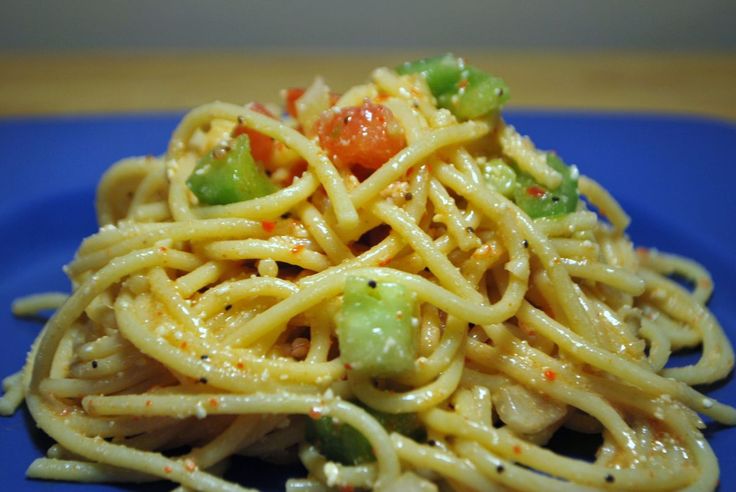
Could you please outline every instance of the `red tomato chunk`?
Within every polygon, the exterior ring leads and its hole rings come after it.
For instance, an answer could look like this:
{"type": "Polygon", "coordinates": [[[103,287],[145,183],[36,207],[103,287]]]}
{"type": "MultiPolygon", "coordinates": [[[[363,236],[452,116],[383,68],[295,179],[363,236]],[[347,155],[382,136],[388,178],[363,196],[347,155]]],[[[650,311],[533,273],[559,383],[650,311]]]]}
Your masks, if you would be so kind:
{"type": "MultiPolygon", "coordinates": [[[[254,130],[239,125],[232,131],[232,137],[234,138],[242,134],[247,134],[249,138],[251,154],[255,160],[266,166],[270,164],[273,151],[274,143],[272,138],[254,130]]],[[[275,119],[275,117],[265,106],[259,103],[251,103],[250,109],[275,119]]]]}
{"type": "Polygon", "coordinates": [[[373,170],[378,168],[406,146],[403,130],[391,111],[384,106],[366,102],[359,106],[325,111],[317,123],[316,127],[320,145],[338,167],[349,168],[359,166],[373,170]]]}

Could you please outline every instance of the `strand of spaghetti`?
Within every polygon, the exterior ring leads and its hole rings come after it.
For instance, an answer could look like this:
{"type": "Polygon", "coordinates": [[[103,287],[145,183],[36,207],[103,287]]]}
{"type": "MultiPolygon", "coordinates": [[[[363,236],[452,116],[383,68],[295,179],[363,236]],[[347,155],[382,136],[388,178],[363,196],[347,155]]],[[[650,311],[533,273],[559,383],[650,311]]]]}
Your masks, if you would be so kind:
{"type": "Polygon", "coordinates": [[[143,179],[148,174],[150,166],[145,157],[134,157],[118,161],[105,172],[100,179],[97,192],[96,207],[98,223],[102,226],[114,223],[126,214],[129,199],[107,199],[113,197],[123,198],[128,191],[133,189],[134,184],[143,179]],[[113,204],[124,204],[125,210],[121,210],[113,204]]]}
{"type": "Polygon", "coordinates": [[[355,405],[339,399],[331,399],[315,395],[280,393],[272,394],[257,393],[248,395],[215,394],[155,396],[133,395],[124,397],[112,396],[105,397],[89,396],[85,397],[82,403],[87,412],[93,415],[146,415],[150,416],[172,414],[183,416],[196,416],[198,407],[206,408],[209,414],[318,414],[324,416],[331,416],[350,425],[363,434],[373,447],[378,463],[378,481],[374,488],[379,489],[398,477],[399,465],[397,457],[385,429],[372,417],[366,411],[355,405]],[[146,404],[147,400],[156,398],[156,404],[146,404]]]}
{"type": "Polygon", "coordinates": [[[466,176],[476,185],[480,185],[484,183],[484,179],[482,176],[474,159],[467,149],[459,146],[452,154],[452,163],[466,176]]]}
{"type": "Polygon", "coordinates": [[[534,227],[542,234],[548,237],[563,237],[570,236],[576,233],[593,229],[597,227],[598,223],[598,219],[595,213],[590,211],[577,211],[558,217],[546,217],[538,218],[533,220],[534,227]]]}
{"type": "Polygon", "coordinates": [[[305,171],[301,176],[294,179],[291,185],[265,196],[226,205],[201,206],[195,209],[195,215],[199,218],[217,218],[240,217],[253,220],[273,219],[288,212],[294,207],[308,199],[321,184],[310,171],[305,171]]]}
{"type": "Polygon", "coordinates": [[[451,316],[449,316],[445,324],[440,341],[428,357],[420,358],[416,360],[414,366],[410,371],[395,378],[398,383],[416,387],[426,384],[437,376],[440,372],[444,372],[453,361],[457,352],[462,346],[467,328],[467,324],[464,320],[451,316]]]}
{"type": "Polygon", "coordinates": [[[127,344],[117,331],[109,335],[103,335],[96,339],[83,344],[78,347],[75,354],[80,362],[88,362],[95,359],[108,357],[123,349],[127,344]]]}
{"type": "Polygon", "coordinates": [[[680,274],[694,284],[694,290],[690,295],[697,300],[704,305],[713,293],[713,281],[708,271],[701,265],[695,261],[681,256],[662,252],[652,249],[638,248],[637,255],[642,265],[664,275],[680,274]]]}
{"type": "Polygon", "coordinates": [[[376,389],[370,378],[348,371],[349,379],[353,391],[358,398],[372,408],[391,414],[416,412],[428,409],[437,405],[449,397],[457,388],[463,371],[464,359],[462,351],[458,352],[450,365],[434,382],[406,392],[385,391],[376,389]]]}
{"type": "Polygon", "coordinates": [[[194,293],[199,291],[216,282],[227,270],[230,265],[224,262],[212,261],[204,264],[194,270],[179,277],[174,281],[176,289],[183,298],[190,298],[194,293]]]}
{"type": "Polygon", "coordinates": [[[246,126],[275,139],[298,152],[307,162],[309,166],[324,187],[330,199],[337,218],[339,227],[348,229],[357,225],[359,219],[356,209],[350,199],[344,183],[337,170],[323,150],[314,142],[295,130],[274,119],[251,110],[247,108],[241,109],[236,106],[231,109],[237,110],[240,122],[246,126]]]}
{"type": "Polygon", "coordinates": [[[561,262],[572,277],[576,277],[603,283],[625,292],[634,296],[638,296],[642,294],[646,287],[644,280],[635,274],[630,272],[623,268],[604,264],[600,262],[580,261],[567,258],[561,258],[561,262]]]}
{"type": "Polygon", "coordinates": [[[532,469],[560,478],[595,487],[604,487],[609,482],[605,479],[610,475],[614,478],[615,487],[627,490],[640,490],[644,488],[651,490],[675,490],[692,482],[695,478],[694,470],[684,469],[677,470],[657,469],[649,469],[645,471],[636,469],[615,469],[567,457],[529,443],[502,429],[498,430],[466,419],[454,413],[435,408],[420,414],[420,418],[431,428],[443,433],[475,441],[501,458],[514,461],[532,469]]]}
{"type": "Polygon", "coordinates": [[[195,448],[179,459],[183,461],[190,460],[198,467],[206,469],[233,454],[239,449],[263,437],[284,419],[280,416],[245,414],[247,415],[240,415],[232,422],[228,428],[206,444],[195,448]]]}
{"type": "Polygon", "coordinates": [[[445,224],[450,235],[454,238],[461,251],[467,251],[480,246],[480,240],[474,233],[473,229],[465,220],[465,218],[457,207],[454,200],[440,183],[435,179],[431,179],[429,196],[435,210],[435,220],[445,224]]]}
{"type": "Polygon", "coordinates": [[[734,353],[730,342],[717,321],[710,312],[697,301],[692,299],[684,289],[675,282],[650,271],[646,269],[641,269],[640,274],[647,284],[648,291],[664,291],[669,299],[663,301],[652,293],[652,301],[659,305],[675,317],[683,310],[688,310],[680,319],[686,322],[699,332],[702,340],[702,355],[696,364],[688,366],[665,369],[662,374],[665,377],[672,377],[691,385],[706,383],[724,378],[729,374],[734,364],[734,353]]]}
{"type": "Polygon", "coordinates": [[[307,270],[318,272],[331,266],[329,259],[323,254],[305,248],[303,244],[281,240],[241,239],[243,240],[230,240],[216,241],[208,244],[203,247],[204,254],[211,259],[222,260],[265,259],[270,259],[299,266],[307,270]]]}
{"type": "Polygon", "coordinates": [[[134,236],[98,250],[78,257],[67,266],[67,273],[73,276],[87,270],[98,269],[114,258],[124,255],[132,251],[144,248],[162,240],[180,241],[184,240],[201,241],[216,239],[232,239],[244,237],[267,237],[260,223],[255,221],[242,219],[208,219],[202,220],[155,224],[146,224],[153,227],[142,228],[138,226],[132,226],[134,236]]]}
{"type": "Polygon", "coordinates": [[[596,181],[586,176],[580,175],[578,181],[578,186],[581,194],[585,196],[611,223],[617,231],[621,232],[625,230],[631,222],[630,218],[612,195],[596,181]]]}
{"type": "Polygon", "coordinates": [[[80,379],[96,379],[100,377],[104,377],[111,376],[117,373],[126,371],[132,366],[140,366],[145,365],[145,359],[130,346],[129,345],[122,349],[106,357],[96,358],[91,362],[77,363],[73,365],[69,368],[68,374],[71,378],[80,379]]]}
{"type": "Polygon", "coordinates": [[[519,167],[523,171],[530,175],[539,183],[551,189],[556,189],[562,182],[562,175],[547,164],[546,154],[536,149],[531,140],[527,137],[520,135],[513,126],[505,125],[499,133],[499,140],[503,153],[510,157],[519,167]]]}
{"type": "Polygon", "coordinates": [[[339,463],[329,461],[323,456],[312,446],[304,446],[299,452],[300,459],[308,471],[310,475],[319,479],[321,483],[330,486],[337,486],[341,488],[365,488],[370,489],[375,481],[376,470],[373,464],[346,466],[339,463]],[[326,473],[325,470],[330,470],[329,477],[326,473]]]}
{"type": "Polygon", "coordinates": [[[449,479],[474,490],[492,492],[501,492],[502,490],[499,486],[482,475],[468,462],[446,451],[420,444],[397,433],[392,433],[391,438],[394,446],[400,458],[417,468],[432,470],[449,479]]]}
{"type": "Polygon", "coordinates": [[[353,254],[348,247],[339,237],[326,221],[317,208],[307,202],[305,202],[296,208],[296,212],[311,235],[323,250],[333,264],[338,264],[345,260],[354,258],[353,254]]]}
{"type": "Polygon", "coordinates": [[[52,395],[62,398],[69,398],[82,397],[88,394],[103,394],[119,392],[133,385],[145,380],[158,371],[158,368],[150,366],[138,367],[131,371],[116,374],[110,377],[93,380],[88,379],[50,378],[44,379],[39,386],[39,390],[43,393],[52,395]]]}
{"type": "Polygon", "coordinates": [[[410,145],[422,138],[424,134],[429,128],[427,123],[416,110],[411,107],[404,99],[391,97],[382,103],[392,112],[392,114],[396,117],[403,129],[408,144],[410,145]]]}
{"type": "Polygon", "coordinates": [[[499,458],[476,442],[468,439],[460,439],[453,447],[460,458],[468,459],[474,466],[479,471],[489,478],[515,490],[527,492],[536,492],[542,490],[552,492],[591,492],[597,489],[579,485],[567,481],[563,481],[537,473],[517,465],[512,461],[499,458]]]}
{"type": "MultiPolygon", "coordinates": [[[[579,408],[597,419],[610,431],[616,441],[627,454],[632,454],[636,449],[632,431],[614,408],[598,395],[591,395],[589,389],[576,382],[574,375],[569,375],[565,367],[550,358],[543,358],[541,364],[524,359],[518,362],[505,352],[469,338],[467,346],[467,356],[478,365],[485,368],[499,371],[517,381],[523,381],[524,385],[549,396],[555,400],[579,408]],[[545,371],[549,374],[555,374],[554,379],[544,377],[545,371]]],[[[496,334],[493,343],[501,343],[504,339],[496,334]]],[[[537,353],[535,359],[541,359],[541,354],[537,353]]]]}
{"type": "Polygon", "coordinates": [[[165,165],[169,187],[167,201],[172,216],[175,221],[182,221],[194,219],[194,213],[190,205],[190,200],[191,192],[186,183],[187,179],[192,173],[196,165],[196,160],[194,155],[190,153],[186,153],[176,157],[167,156],[165,165]]]}
{"type": "Polygon", "coordinates": [[[66,300],[70,294],[59,292],[45,292],[45,293],[29,295],[14,300],[11,306],[11,311],[14,316],[30,316],[35,315],[42,311],[49,309],[58,309],[66,300]]]}
{"type": "Polygon", "coordinates": [[[2,397],[0,397],[0,415],[4,416],[8,416],[13,414],[23,401],[24,397],[24,391],[22,379],[23,375],[23,371],[21,370],[6,377],[2,381],[2,385],[4,393],[2,397]]]}
{"type": "MultiPolygon", "coordinates": [[[[675,441],[683,444],[687,452],[684,467],[668,467],[673,470],[677,469],[690,474],[697,473],[697,478],[681,490],[686,490],[704,492],[714,490],[717,484],[718,470],[718,463],[712,450],[698,428],[702,423],[692,411],[682,406],[673,406],[665,397],[660,397],[655,400],[646,397],[637,390],[622,391],[621,386],[609,377],[591,376],[594,385],[601,390],[601,394],[616,404],[629,407],[648,415],[658,415],[662,418],[649,421],[667,425],[669,432],[675,433],[675,441]],[[697,466],[687,466],[694,460],[697,466]],[[693,460],[688,457],[692,456],[693,460]]],[[[651,442],[651,437],[647,437],[647,442],[651,442]]]]}
{"type": "Polygon", "coordinates": [[[684,383],[659,376],[642,367],[589,344],[585,343],[580,337],[566,329],[541,311],[524,302],[516,315],[520,320],[533,326],[535,330],[553,341],[564,351],[581,360],[630,382],[634,385],[654,395],[666,393],[676,398],[700,413],[707,415],[719,422],[732,425],[736,424],[736,409],[708,398],[684,383]]]}
{"type": "Polygon", "coordinates": [[[244,351],[234,351],[224,346],[213,344],[193,334],[181,334],[181,340],[175,340],[177,347],[164,338],[156,334],[156,327],[151,327],[143,316],[152,310],[146,303],[146,298],[142,294],[134,300],[124,293],[117,298],[116,305],[118,312],[120,329],[125,337],[145,354],[159,361],[168,367],[195,380],[205,379],[208,384],[230,391],[246,393],[256,391],[268,380],[274,385],[285,386],[285,382],[292,384],[313,384],[319,381],[340,379],[344,373],[344,368],[341,362],[337,360],[323,363],[305,363],[280,359],[272,359],[254,356],[244,351]],[[244,377],[250,374],[260,376],[255,378],[244,377]],[[201,354],[208,354],[208,359],[202,359],[201,354]],[[186,341],[186,350],[180,347],[186,341]]]}
{"type": "Polygon", "coordinates": [[[567,238],[551,238],[550,243],[562,258],[572,258],[591,261],[596,261],[599,257],[600,250],[597,244],[589,240],[583,240],[567,238]]]}
{"type": "Polygon", "coordinates": [[[86,437],[65,425],[50,409],[45,406],[40,395],[32,392],[26,396],[27,404],[37,423],[44,429],[47,434],[73,452],[97,462],[144,473],[168,480],[172,480],[198,490],[218,492],[233,491],[241,492],[249,490],[199,470],[188,470],[184,464],[156,453],[138,450],[110,443],[103,439],[86,437]]]}
{"type": "Polygon", "coordinates": [[[337,269],[322,277],[297,293],[262,312],[230,333],[225,339],[225,343],[235,346],[247,346],[277,326],[284,326],[289,319],[327,299],[339,295],[344,287],[345,278],[349,275],[362,276],[373,278],[378,281],[389,281],[403,284],[417,294],[420,301],[430,302],[448,313],[479,324],[496,322],[499,318],[503,320],[509,306],[499,303],[492,306],[471,304],[464,299],[428,280],[416,275],[398,271],[391,268],[371,268],[337,269]]]}
{"type": "Polygon", "coordinates": [[[572,330],[580,334],[587,340],[596,340],[596,335],[592,328],[593,324],[573,290],[573,282],[560,262],[559,258],[546,237],[536,229],[529,218],[507,199],[488,187],[481,188],[465,178],[447,164],[436,168],[434,172],[441,182],[465,198],[489,217],[498,222],[505,215],[513,216],[520,233],[528,242],[530,248],[537,256],[555,284],[557,293],[561,300],[560,304],[570,322],[572,330]]]}
{"type": "Polygon", "coordinates": [[[417,77],[407,80],[407,77],[401,77],[385,67],[381,67],[374,70],[372,74],[372,78],[376,86],[384,92],[394,97],[403,99],[409,102],[419,110],[424,117],[431,121],[435,120],[438,112],[433,103],[433,99],[426,83],[421,77],[417,77]]]}
{"type": "Polygon", "coordinates": [[[147,159],[149,167],[148,172],[136,189],[130,202],[128,209],[127,217],[130,218],[136,216],[138,209],[142,206],[157,192],[161,190],[166,190],[167,182],[165,163],[162,159],[147,159]]]}
{"type": "Polygon", "coordinates": [[[669,340],[666,335],[662,332],[657,324],[646,318],[642,318],[641,323],[641,327],[639,331],[639,335],[648,341],[649,348],[648,353],[648,359],[650,366],[655,373],[660,373],[665,366],[671,354],[671,348],[669,340]]]}
{"type": "Polygon", "coordinates": [[[278,278],[252,277],[247,279],[225,282],[210,289],[199,298],[195,307],[194,317],[209,317],[223,311],[227,305],[231,305],[240,300],[247,297],[264,296],[272,296],[283,299],[300,291],[293,283],[278,278]]]}
{"type": "Polygon", "coordinates": [[[130,470],[104,464],[70,460],[43,458],[37,458],[31,464],[26,471],[27,478],[50,480],[61,480],[88,483],[110,482],[115,483],[143,483],[152,481],[156,478],[142,473],[131,472],[130,470]]]}
{"type": "Polygon", "coordinates": [[[81,315],[85,308],[94,298],[120,279],[134,272],[157,266],[161,266],[188,271],[192,270],[201,264],[200,259],[191,254],[173,250],[157,248],[142,249],[114,259],[93,275],[82,285],[77,288],[66,303],[54,314],[47,324],[43,336],[39,342],[31,380],[31,391],[37,388],[42,378],[48,373],[52,360],[51,356],[68,326],[81,315]]]}
{"type": "Polygon", "coordinates": [[[159,267],[155,267],[150,270],[147,275],[151,292],[154,298],[158,300],[177,323],[180,330],[192,333],[200,333],[199,320],[193,317],[191,306],[180,296],[171,280],[163,269],[159,267]]]}
{"type": "Polygon", "coordinates": [[[164,201],[159,201],[157,202],[146,203],[137,207],[128,218],[142,223],[151,222],[161,222],[165,220],[171,220],[172,218],[170,209],[168,203],[164,201]]]}
{"type": "Polygon", "coordinates": [[[350,193],[351,200],[356,208],[361,208],[374,199],[392,183],[398,180],[411,168],[435,153],[440,149],[448,146],[473,141],[485,135],[490,131],[487,124],[479,122],[466,122],[458,125],[434,130],[427,133],[425,137],[419,140],[414,144],[403,149],[372,174],[350,193]]]}
{"type": "Polygon", "coordinates": [[[372,212],[385,223],[389,225],[397,233],[420,255],[429,269],[447,289],[471,302],[479,303],[485,307],[485,303],[471,284],[461,275],[459,270],[435,247],[433,239],[417,225],[409,214],[402,209],[386,201],[378,201],[372,207],[372,212]]]}

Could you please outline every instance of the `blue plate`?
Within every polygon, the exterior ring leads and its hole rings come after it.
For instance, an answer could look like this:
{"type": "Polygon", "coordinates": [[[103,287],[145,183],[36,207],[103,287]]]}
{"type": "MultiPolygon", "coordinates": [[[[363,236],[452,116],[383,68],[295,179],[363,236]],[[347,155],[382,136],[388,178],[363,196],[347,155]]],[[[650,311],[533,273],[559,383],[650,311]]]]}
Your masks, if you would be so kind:
{"type": "MultiPolygon", "coordinates": [[[[507,119],[521,131],[531,136],[539,148],[554,149],[568,162],[577,164],[583,173],[597,179],[617,197],[633,219],[629,232],[636,243],[697,258],[712,272],[716,287],[710,306],[732,339],[736,339],[736,264],[731,248],[736,242],[733,216],[736,212],[736,168],[733,164],[736,125],[702,118],[622,114],[532,112],[512,111],[507,119]]],[[[41,326],[38,321],[14,319],[8,306],[15,297],[46,290],[69,290],[60,267],[71,259],[81,238],[96,231],[93,204],[95,186],[101,174],[116,160],[130,155],[161,154],[181,114],[154,114],[140,115],[13,119],[0,120],[0,168],[5,175],[0,184],[0,324],[4,339],[0,364],[0,375],[10,374],[20,368],[31,342],[41,326]]],[[[0,481],[6,490],[120,490],[120,486],[67,484],[25,480],[24,472],[31,460],[44,454],[49,442],[23,409],[10,418],[0,418],[0,481]]],[[[706,433],[721,462],[721,490],[736,490],[736,429],[710,425],[706,433]]],[[[304,472],[251,462],[243,462],[234,477],[246,485],[281,491],[284,478],[304,472]]],[[[708,389],[711,396],[732,405],[736,404],[736,386],[728,381],[708,389]]],[[[156,484],[123,489],[169,490],[171,486],[156,484]]]]}

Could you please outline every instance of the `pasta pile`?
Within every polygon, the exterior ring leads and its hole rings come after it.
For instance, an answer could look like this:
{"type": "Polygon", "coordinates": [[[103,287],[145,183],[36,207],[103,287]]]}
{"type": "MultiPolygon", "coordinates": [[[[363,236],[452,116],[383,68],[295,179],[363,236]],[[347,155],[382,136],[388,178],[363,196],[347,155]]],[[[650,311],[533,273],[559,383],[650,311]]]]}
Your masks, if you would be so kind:
{"type": "MultiPolygon", "coordinates": [[[[236,454],[278,461],[300,460],[307,471],[286,483],[287,491],[368,490],[546,491],[559,490],[714,490],[718,480],[718,462],[703,435],[700,414],[729,425],[736,423],[736,411],[696,391],[692,386],[724,379],[734,365],[731,345],[705,304],[713,288],[707,271],[688,259],[634,247],[625,232],[629,217],[603,187],[569,167],[582,198],[569,213],[532,218],[515,200],[489,183],[483,169],[499,158],[547,190],[560,185],[561,175],[537,148],[493,111],[476,118],[459,117],[441,105],[422,76],[379,67],[369,82],[334,96],[320,78],[294,102],[296,115],[218,102],[195,108],[178,124],[164,156],[126,159],[113,165],[99,183],[97,206],[100,231],[84,240],[67,269],[74,290],[43,329],[22,371],[6,379],[1,409],[8,414],[24,399],[35,421],[56,443],[27,470],[31,478],[109,482],[170,480],[182,490],[245,490],[221,477],[236,454]],[[415,351],[408,369],[391,375],[363,373],[346,361],[340,349],[346,280],[358,277],[374,285],[398,284],[413,296],[416,308],[410,323],[415,351]],[[229,203],[202,204],[188,181],[202,157],[228,151],[236,132],[264,137],[274,144],[268,176],[276,191],[229,203]],[[373,169],[340,164],[314,131],[325,114],[370,103],[389,109],[405,142],[399,150],[373,169]],[[338,428],[348,426],[367,442],[373,458],[350,464],[328,456],[324,444],[304,436],[324,416],[338,428]],[[559,454],[544,447],[561,427],[602,437],[593,463],[559,454]],[[423,434],[416,438],[390,428],[377,415],[414,415],[423,434]],[[700,346],[699,362],[686,367],[666,367],[671,351],[700,346]],[[691,292],[671,278],[674,273],[691,281],[691,292]]],[[[47,300],[42,296],[18,302],[17,313],[35,312],[47,300]]]]}

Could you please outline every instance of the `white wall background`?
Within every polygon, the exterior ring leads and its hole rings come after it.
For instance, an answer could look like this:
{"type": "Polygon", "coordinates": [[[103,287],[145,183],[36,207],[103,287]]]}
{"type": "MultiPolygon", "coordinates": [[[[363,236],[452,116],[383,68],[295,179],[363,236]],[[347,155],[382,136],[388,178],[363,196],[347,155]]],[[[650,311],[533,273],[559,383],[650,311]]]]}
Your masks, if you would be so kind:
{"type": "Polygon", "coordinates": [[[107,50],[134,51],[143,49],[200,51],[287,48],[301,47],[312,50],[442,49],[621,50],[633,49],[677,51],[736,50],[736,0],[587,0],[534,1],[432,0],[423,1],[367,0],[358,2],[334,0],[262,0],[246,1],[224,0],[130,0],[87,1],[83,0],[0,0],[0,52],[107,50]]]}

